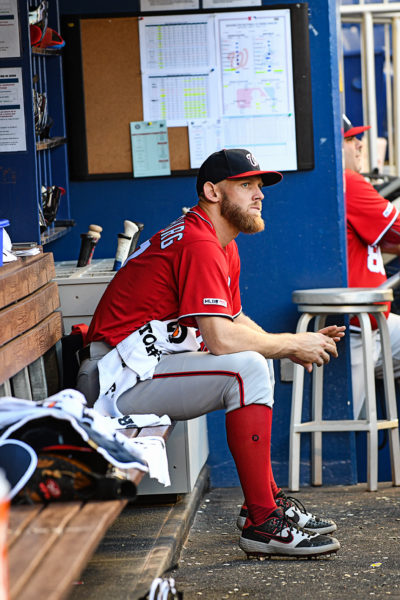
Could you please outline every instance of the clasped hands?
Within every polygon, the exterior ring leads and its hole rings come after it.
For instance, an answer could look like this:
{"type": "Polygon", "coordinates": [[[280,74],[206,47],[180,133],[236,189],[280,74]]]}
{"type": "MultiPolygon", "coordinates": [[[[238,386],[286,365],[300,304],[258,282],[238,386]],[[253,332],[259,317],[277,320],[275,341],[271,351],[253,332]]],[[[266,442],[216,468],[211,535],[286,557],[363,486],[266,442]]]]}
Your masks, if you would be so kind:
{"type": "Polygon", "coordinates": [[[341,326],[332,325],[323,328],[316,332],[305,332],[295,334],[298,342],[298,350],[293,354],[288,357],[296,364],[302,365],[308,372],[312,371],[313,364],[320,366],[329,362],[331,354],[335,359],[338,355],[336,344],[344,337],[346,326],[341,326]]]}

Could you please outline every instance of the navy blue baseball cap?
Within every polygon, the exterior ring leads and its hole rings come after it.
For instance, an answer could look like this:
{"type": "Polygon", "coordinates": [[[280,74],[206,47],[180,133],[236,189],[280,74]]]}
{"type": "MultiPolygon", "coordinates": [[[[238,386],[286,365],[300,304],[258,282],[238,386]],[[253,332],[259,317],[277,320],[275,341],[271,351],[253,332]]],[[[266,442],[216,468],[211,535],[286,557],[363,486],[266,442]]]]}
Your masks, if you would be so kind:
{"type": "Polygon", "coordinates": [[[347,138],[356,136],[361,133],[371,128],[371,126],[353,126],[351,122],[346,115],[343,115],[343,134],[344,138],[347,138]]]}
{"type": "Polygon", "coordinates": [[[245,149],[224,149],[212,154],[204,161],[199,170],[198,174],[196,187],[198,195],[203,191],[204,184],[208,181],[215,184],[225,179],[234,179],[245,178],[251,176],[260,176],[263,182],[263,186],[270,186],[279,183],[283,177],[281,173],[276,171],[266,171],[260,170],[260,166],[251,152],[245,149]]]}

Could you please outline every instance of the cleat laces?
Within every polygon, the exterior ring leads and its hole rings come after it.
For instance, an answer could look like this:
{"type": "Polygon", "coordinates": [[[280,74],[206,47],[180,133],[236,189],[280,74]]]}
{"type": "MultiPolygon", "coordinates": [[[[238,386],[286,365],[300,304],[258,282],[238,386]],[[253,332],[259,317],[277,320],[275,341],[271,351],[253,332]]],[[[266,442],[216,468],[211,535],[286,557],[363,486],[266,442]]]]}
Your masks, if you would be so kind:
{"type": "Polygon", "coordinates": [[[293,531],[300,534],[304,537],[309,538],[314,537],[315,534],[311,534],[306,531],[288,518],[284,513],[281,519],[275,519],[280,522],[273,534],[282,535],[284,529],[288,529],[291,533],[293,531]]]}
{"type": "Polygon", "coordinates": [[[308,513],[305,507],[300,500],[294,497],[288,496],[283,500],[286,509],[292,507],[293,505],[301,512],[305,514],[309,514],[308,513]]]}

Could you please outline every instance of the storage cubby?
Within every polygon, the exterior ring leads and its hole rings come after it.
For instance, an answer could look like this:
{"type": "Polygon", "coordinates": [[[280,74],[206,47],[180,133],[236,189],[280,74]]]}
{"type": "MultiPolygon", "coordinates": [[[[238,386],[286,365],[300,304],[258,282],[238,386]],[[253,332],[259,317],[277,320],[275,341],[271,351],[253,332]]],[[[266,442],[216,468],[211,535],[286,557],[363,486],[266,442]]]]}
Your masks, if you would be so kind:
{"type": "MultiPolygon", "coordinates": [[[[23,110],[25,125],[26,150],[4,152],[0,152],[0,216],[11,221],[8,231],[13,243],[31,241],[41,244],[45,244],[67,233],[74,223],[70,215],[67,146],[62,70],[62,48],[52,47],[44,48],[31,46],[29,19],[29,11],[40,6],[40,1],[17,0],[21,56],[0,58],[0,75],[2,70],[15,68],[16,75],[22,79],[23,95],[23,110]],[[49,193],[58,195],[59,191],[51,186],[64,189],[54,220],[48,224],[41,224],[40,211],[42,205],[44,189],[49,193]],[[35,128],[35,117],[34,104],[35,98],[46,99],[47,112],[51,120],[51,127],[40,135],[35,128]]],[[[48,27],[58,32],[60,31],[58,4],[57,0],[48,0],[48,27]]]]}

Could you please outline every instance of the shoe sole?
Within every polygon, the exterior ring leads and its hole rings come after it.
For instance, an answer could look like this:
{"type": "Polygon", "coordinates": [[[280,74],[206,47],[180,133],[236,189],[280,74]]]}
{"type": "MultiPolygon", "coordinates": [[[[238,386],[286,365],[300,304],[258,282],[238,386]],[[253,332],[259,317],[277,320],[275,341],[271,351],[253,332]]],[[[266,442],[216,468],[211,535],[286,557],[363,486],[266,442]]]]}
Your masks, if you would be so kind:
{"type": "MultiPolygon", "coordinates": [[[[332,525],[324,527],[318,528],[314,528],[314,529],[303,527],[303,530],[311,534],[328,534],[332,533],[337,530],[337,528],[336,524],[332,524],[332,525]]],[[[244,527],[246,519],[245,517],[239,517],[241,516],[237,517],[236,525],[239,530],[242,531],[244,527]]]]}
{"type": "Polygon", "coordinates": [[[311,557],[326,555],[336,553],[340,548],[340,542],[333,537],[331,543],[326,545],[312,548],[313,547],[303,547],[299,548],[293,547],[281,547],[270,545],[265,543],[247,539],[241,537],[239,541],[239,546],[246,554],[248,558],[255,557],[260,558],[274,556],[311,557]]]}

